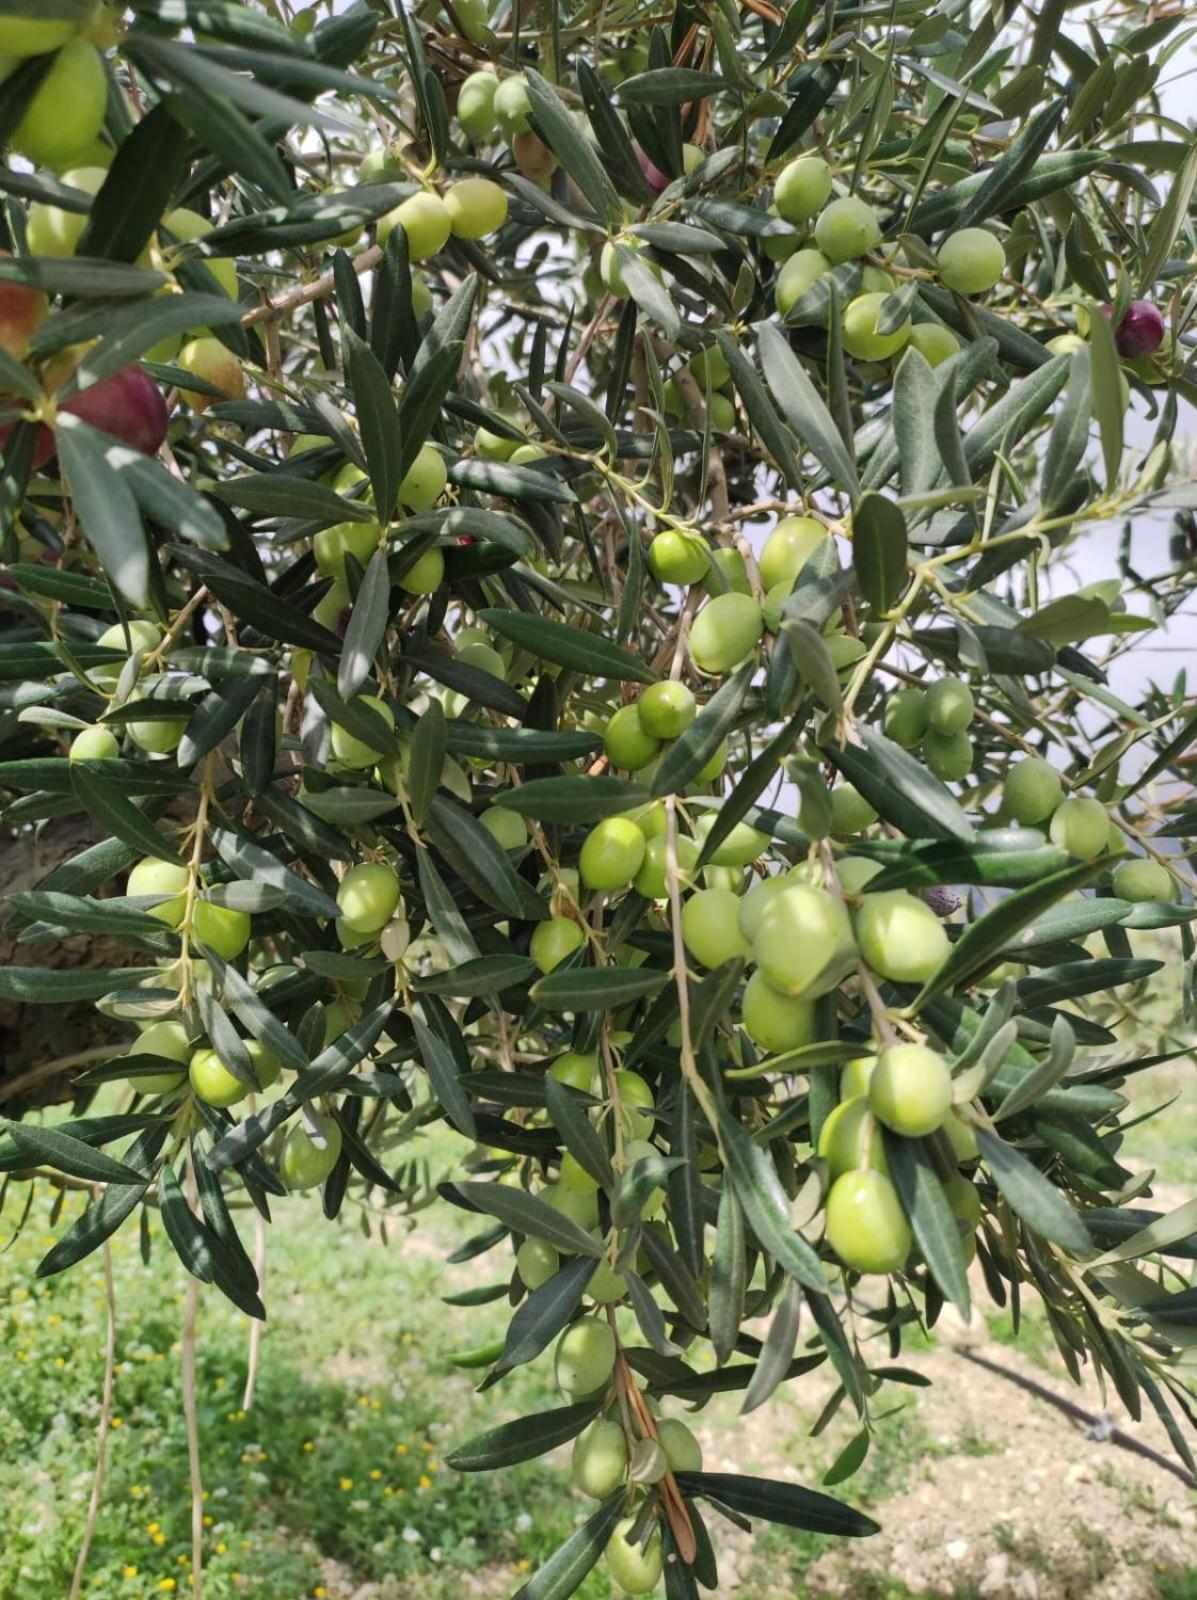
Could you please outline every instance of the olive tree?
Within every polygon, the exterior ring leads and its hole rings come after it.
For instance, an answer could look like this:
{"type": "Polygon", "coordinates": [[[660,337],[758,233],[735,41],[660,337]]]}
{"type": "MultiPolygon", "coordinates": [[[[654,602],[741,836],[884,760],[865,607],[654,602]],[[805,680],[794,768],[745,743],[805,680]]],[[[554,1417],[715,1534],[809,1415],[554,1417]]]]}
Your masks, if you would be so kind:
{"type": "Polygon", "coordinates": [[[289,0],[0,0],[2,478],[1,771],[7,900],[0,985],[6,1193],[45,1180],[92,1194],[39,1269],[61,1273],[134,1221],[252,1318],[266,1315],[242,1228],[293,1191],[329,1218],[457,1206],[474,1219],[466,1246],[512,1314],[483,1389],[550,1350],[562,1404],[460,1444],[460,1471],[510,1467],[567,1442],[594,1513],[519,1593],[531,1600],[571,1595],[602,1555],[625,1591],[716,1589],[720,1517],[860,1536],[876,1525],[822,1489],[708,1471],[678,1408],[737,1393],[747,1411],[820,1366],[860,1426],[829,1480],[848,1479],[903,1383],[902,1339],[952,1306],[1041,1300],[1065,1368],[1096,1370],[1133,1414],[1154,1410],[1190,1471],[1193,1212],[1152,1207],[1152,1173],[1123,1164],[1128,1079],[1185,1048],[1137,1026],[1139,1002],[1167,961],[1190,983],[1194,807],[1185,764],[1197,713],[1185,685],[1127,666],[1192,597],[1197,491],[1175,442],[1193,381],[1195,139],[1159,99],[1187,35],[1181,11],[1115,3],[1096,27],[1066,5],[730,3],[294,4],[289,0]],[[459,1171],[432,1195],[410,1159],[418,1133],[444,1121],[461,1136],[459,1171]]]}

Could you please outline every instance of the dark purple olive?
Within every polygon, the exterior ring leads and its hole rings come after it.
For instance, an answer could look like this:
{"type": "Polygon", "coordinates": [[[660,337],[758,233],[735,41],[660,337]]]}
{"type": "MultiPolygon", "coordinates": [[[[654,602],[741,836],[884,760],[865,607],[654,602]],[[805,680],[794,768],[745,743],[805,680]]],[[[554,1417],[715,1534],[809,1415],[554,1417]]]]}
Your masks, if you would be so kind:
{"type": "Polygon", "coordinates": [[[961,905],[961,896],[947,886],[932,886],[924,891],[923,899],[939,918],[950,916],[961,905]]]}
{"type": "Polygon", "coordinates": [[[1115,331],[1115,344],[1119,354],[1129,360],[1153,354],[1162,344],[1165,332],[1164,320],[1159,310],[1152,302],[1145,300],[1134,300],[1129,303],[1121,321],[1115,331]]]}

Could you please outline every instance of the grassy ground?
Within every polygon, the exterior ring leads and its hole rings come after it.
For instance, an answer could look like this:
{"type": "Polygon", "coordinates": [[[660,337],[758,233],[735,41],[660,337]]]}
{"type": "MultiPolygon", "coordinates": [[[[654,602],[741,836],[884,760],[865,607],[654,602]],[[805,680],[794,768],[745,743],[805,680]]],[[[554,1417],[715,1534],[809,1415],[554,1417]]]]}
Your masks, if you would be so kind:
{"type": "MultiPolygon", "coordinates": [[[[553,1403],[545,1358],[481,1397],[472,1391],[476,1373],[454,1361],[503,1332],[506,1305],[448,1309],[440,1295],[497,1278],[499,1257],[447,1269],[442,1258],[470,1225],[443,1206],[421,1217],[418,1230],[366,1235],[353,1216],[330,1226],[311,1198],[284,1201],[270,1230],[267,1295],[270,1310],[252,1410],[241,1409],[249,1351],[248,1322],[212,1290],[200,1299],[199,1390],[205,1497],[206,1600],[452,1600],[509,1595],[585,1514],[588,1504],[568,1490],[563,1455],[495,1476],[459,1477],[441,1465],[451,1444],[497,1421],[553,1403]]],[[[907,1600],[920,1595],[1048,1600],[1197,1600],[1197,1533],[1191,1500],[1173,1480],[1070,1432],[1058,1417],[993,1378],[988,1388],[946,1348],[915,1339],[908,1359],[936,1380],[934,1390],[894,1389],[895,1414],[880,1428],[862,1472],[840,1491],[884,1522],[887,1534],[846,1554],[818,1538],[765,1527],[752,1539],[722,1527],[723,1592],[760,1600],[841,1593],[858,1600],[907,1600]]],[[[0,1394],[0,1600],[66,1600],[90,1493],[103,1364],[105,1293],[99,1254],[62,1279],[35,1281],[34,1264],[80,1208],[77,1196],[55,1218],[52,1190],[41,1188],[14,1239],[26,1190],[16,1187],[0,1220],[0,1345],[7,1359],[0,1394]]],[[[159,1237],[144,1261],[136,1229],[125,1229],[111,1246],[118,1305],[118,1364],[107,1484],[83,1594],[108,1600],[146,1600],[191,1592],[188,1474],[178,1368],[184,1273],[159,1237]]],[[[820,1374],[745,1421],[726,1403],[700,1417],[709,1466],[818,1480],[852,1433],[851,1418],[840,1418],[813,1443],[808,1434],[827,1392],[820,1374]]],[[[1136,1163],[1159,1165],[1164,1182],[1190,1184],[1197,1106],[1187,1061],[1152,1070],[1134,1088],[1143,1109],[1180,1095],[1166,1117],[1134,1131],[1128,1147],[1136,1163]]],[[[1021,1358],[1065,1389],[1045,1326],[1030,1315],[1020,1338],[1021,1358]]],[[[442,1133],[426,1146],[435,1174],[450,1169],[462,1148],[442,1133]]],[[[989,1353],[1007,1359],[1008,1319],[988,1316],[989,1353]]],[[[595,1573],[581,1592],[587,1600],[606,1600],[606,1579],[595,1573]]]]}

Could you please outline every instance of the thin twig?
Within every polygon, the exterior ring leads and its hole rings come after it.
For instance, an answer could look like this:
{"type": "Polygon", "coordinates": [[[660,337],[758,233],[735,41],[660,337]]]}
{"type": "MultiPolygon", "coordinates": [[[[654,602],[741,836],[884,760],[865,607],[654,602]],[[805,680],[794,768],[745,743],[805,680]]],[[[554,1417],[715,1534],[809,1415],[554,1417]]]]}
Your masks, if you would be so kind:
{"type": "MultiPolygon", "coordinates": [[[[189,1273],[185,1289],[181,1352],[181,1387],[187,1441],[191,1507],[192,1583],[193,1600],[202,1600],[203,1526],[203,1492],[197,1405],[196,1365],[199,1281],[189,1273]]],[[[194,1206],[195,1190],[194,1170],[188,1162],[189,1203],[194,1206]]]]}
{"type": "MultiPolygon", "coordinates": [[[[256,1378],[259,1363],[264,1322],[259,1318],[251,1318],[247,1372],[241,1408],[247,1412],[252,1408],[256,1378]]],[[[267,1238],[265,1221],[260,1213],[255,1212],[255,1247],[254,1262],[260,1296],[264,1287],[267,1254],[266,1247],[267,1238]]]]}
{"type": "Polygon", "coordinates": [[[106,1307],[105,1360],[100,1417],[97,1432],[96,1461],[84,1530],[69,1594],[69,1600],[79,1600],[103,1493],[113,1401],[116,1345],[116,1301],[110,1244],[106,1240],[102,1247],[106,1307]]]}

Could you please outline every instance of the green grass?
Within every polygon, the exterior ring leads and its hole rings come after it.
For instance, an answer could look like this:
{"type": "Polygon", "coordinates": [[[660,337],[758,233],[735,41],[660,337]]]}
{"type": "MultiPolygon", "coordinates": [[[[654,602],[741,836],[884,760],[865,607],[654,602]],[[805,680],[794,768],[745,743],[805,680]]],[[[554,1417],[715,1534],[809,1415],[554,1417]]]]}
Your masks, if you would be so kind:
{"type": "MultiPolygon", "coordinates": [[[[388,1248],[349,1225],[327,1225],[313,1200],[281,1204],[270,1234],[267,1301],[270,1309],[253,1409],[240,1409],[248,1359],[248,1321],[211,1289],[201,1295],[198,1383],[206,1514],[204,1594],[209,1599],[293,1600],[319,1594],[326,1561],[340,1563],[356,1584],[392,1573],[428,1600],[460,1596],[459,1573],[492,1566],[500,1594],[566,1537],[585,1508],[556,1466],[533,1464],[516,1473],[461,1477],[442,1465],[451,1444],[505,1416],[551,1404],[544,1358],[481,1398],[450,1360],[455,1351],[498,1335],[505,1324],[505,1303],[458,1312],[443,1306],[440,1294],[479,1279],[477,1269],[442,1267],[444,1227],[394,1235],[388,1248]]],[[[45,1600],[66,1594],[87,1508],[103,1369],[104,1286],[98,1253],[61,1280],[35,1281],[32,1270],[51,1239],[81,1208],[76,1196],[51,1228],[52,1192],[40,1189],[21,1234],[0,1261],[0,1330],[11,1376],[0,1393],[0,1598],[45,1600]]],[[[134,1227],[112,1243],[118,1306],[118,1362],[108,1476],[84,1593],[134,1599],[189,1591],[189,1494],[178,1368],[183,1271],[160,1237],[145,1265],[134,1227]]],[[[608,1591],[598,1577],[585,1592],[597,1598],[608,1591]]],[[[15,1224],[18,1206],[11,1198],[5,1222],[15,1224]]]]}

